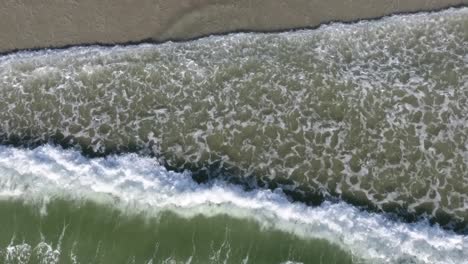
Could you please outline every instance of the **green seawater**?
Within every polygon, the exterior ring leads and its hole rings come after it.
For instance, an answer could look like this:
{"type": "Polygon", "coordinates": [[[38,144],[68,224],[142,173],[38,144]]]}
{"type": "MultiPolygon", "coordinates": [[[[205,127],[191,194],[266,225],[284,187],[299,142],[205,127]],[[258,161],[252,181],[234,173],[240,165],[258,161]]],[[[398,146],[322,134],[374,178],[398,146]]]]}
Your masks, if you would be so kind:
{"type": "Polygon", "coordinates": [[[227,216],[208,217],[200,216],[188,219],[169,212],[163,213],[156,216],[147,215],[143,212],[138,214],[128,214],[109,206],[102,205],[89,201],[74,202],[61,199],[52,199],[45,208],[19,200],[0,200],[0,259],[1,263],[156,263],[282,263],[288,261],[292,263],[353,263],[352,258],[348,253],[324,240],[300,239],[291,234],[263,228],[255,222],[237,219],[227,216]]]}
{"type": "Polygon", "coordinates": [[[152,157],[133,154],[110,155],[102,158],[87,158],[78,151],[45,144],[34,149],[0,146],[0,211],[2,215],[0,222],[0,249],[4,262],[11,263],[255,263],[401,263],[423,263],[464,264],[468,258],[468,236],[444,229],[427,221],[408,223],[387,215],[369,212],[342,201],[327,201],[315,207],[295,202],[280,189],[248,188],[219,179],[197,184],[189,170],[181,173],[168,170],[152,157]]]}

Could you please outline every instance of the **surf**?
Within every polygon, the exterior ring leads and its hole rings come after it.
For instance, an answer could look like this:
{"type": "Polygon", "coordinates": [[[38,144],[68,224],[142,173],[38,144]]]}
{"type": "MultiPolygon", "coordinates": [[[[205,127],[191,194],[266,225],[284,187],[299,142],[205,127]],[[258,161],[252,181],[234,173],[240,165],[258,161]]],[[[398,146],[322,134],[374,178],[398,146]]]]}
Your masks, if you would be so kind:
{"type": "Polygon", "coordinates": [[[330,24],[317,29],[278,33],[245,33],[209,37],[190,42],[108,47],[94,46],[32,52],[22,52],[0,57],[0,143],[31,147],[47,143],[80,148],[86,155],[95,156],[131,152],[157,157],[163,165],[174,170],[189,170],[202,181],[224,175],[252,182],[252,186],[280,187],[296,200],[317,204],[331,197],[381,212],[392,212],[413,220],[425,215],[449,229],[465,230],[467,223],[466,196],[467,132],[467,66],[466,31],[461,25],[466,24],[467,8],[458,8],[439,12],[393,16],[374,21],[364,21],[353,24],[330,24]]]}
{"type": "MultiPolygon", "coordinates": [[[[194,181],[188,171],[181,173],[170,171],[163,167],[153,158],[133,154],[113,155],[102,158],[86,158],[79,152],[49,145],[32,149],[0,146],[0,192],[3,201],[20,201],[36,209],[38,214],[45,216],[49,214],[48,205],[61,200],[69,203],[82,204],[88,201],[98,205],[120,211],[124,215],[139,215],[147,219],[155,219],[169,212],[182,219],[194,219],[198,217],[214,218],[223,216],[240,221],[255,222],[260,228],[260,233],[269,230],[278,231],[307,241],[320,239],[338,247],[343,251],[365,262],[374,263],[382,263],[411,261],[415,263],[466,263],[467,255],[467,237],[425,222],[405,223],[385,215],[367,212],[344,202],[327,202],[315,207],[292,201],[279,189],[275,190],[262,189],[246,190],[240,186],[217,180],[201,184],[194,181]]],[[[64,208],[74,208],[67,204],[64,208]]],[[[97,213],[98,218],[103,216],[97,213]]]]}

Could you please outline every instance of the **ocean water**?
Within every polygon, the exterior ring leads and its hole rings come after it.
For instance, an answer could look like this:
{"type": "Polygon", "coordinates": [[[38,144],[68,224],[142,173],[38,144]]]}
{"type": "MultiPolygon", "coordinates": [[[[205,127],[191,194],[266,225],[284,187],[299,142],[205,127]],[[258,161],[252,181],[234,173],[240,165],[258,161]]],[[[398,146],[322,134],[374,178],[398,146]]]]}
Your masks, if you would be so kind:
{"type": "Polygon", "coordinates": [[[77,152],[47,145],[30,150],[7,147],[0,147],[1,197],[0,208],[6,217],[2,217],[0,233],[0,251],[7,263],[100,263],[183,263],[280,263],[289,261],[295,263],[466,263],[468,256],[468,237],[431,225],[427,222],[406,223],[377,214],[363,211],[343,202],[327,202],[315,207],[291,201],[279,190],[246,190],[240,186],[216,180],[201,184],[194,181],[189,172],[180,173],[172,172],[161,166],[152,158],[129,154],[88,159],[77,152]]]}
{"type": "Polygon", "coordinates": [[[208,37],[189,42],[107,47],[91,46],[57,50],[25,51],[0,57],[0,251],[0,260],[6,263],[468,263],[468,7],[437,12],[395,16],[350,24],[330,24],[317,29],[278,33],[243,33],[208,37]]]}

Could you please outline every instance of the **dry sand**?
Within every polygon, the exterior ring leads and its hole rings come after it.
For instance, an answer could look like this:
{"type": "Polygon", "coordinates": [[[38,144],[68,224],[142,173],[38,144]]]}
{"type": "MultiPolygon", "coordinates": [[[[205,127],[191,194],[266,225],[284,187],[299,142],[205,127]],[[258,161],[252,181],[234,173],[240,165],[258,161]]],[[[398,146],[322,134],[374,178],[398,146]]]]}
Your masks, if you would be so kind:
{"type": "Polygon", "coordinates": [[[468,0],[275,0],[75,0],[2,0],[0,4],[0,53],[14,50],[96,43],[107,44],[147,41],[179,40],[197,37],[209,34],[237,31],[267,31],[309,27],[332,21],[352,21],[361,19],[374,18],[395,13],[433,10],[460,5],[468,5],[468,0]]]}

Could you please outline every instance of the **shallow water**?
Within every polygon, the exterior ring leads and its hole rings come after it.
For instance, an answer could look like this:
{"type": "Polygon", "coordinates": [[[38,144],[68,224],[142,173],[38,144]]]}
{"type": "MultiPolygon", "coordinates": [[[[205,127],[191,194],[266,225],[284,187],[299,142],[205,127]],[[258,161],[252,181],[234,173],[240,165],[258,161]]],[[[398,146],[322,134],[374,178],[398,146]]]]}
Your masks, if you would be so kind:
{"type": "Polygon", "coordinates": [[[78,47],[67,49],[17,53],[0,57],[0,144],[0,192],[5,197],[0,212],[19,212],[0,221],[19,224],[14,233],[9,227],[0,236],[3,259],[25,254],[33,264],[42,249],[66,262],[73,262],[74,251],[82,263],[128,259],[130,263],[173,261],[207,263],[216,252],[236,263],[248,257],[251,263],[295,261],[307,263],[359,262],[382,263],[462,263],[467,260],[466,233],[468,222],[468,7],[432,13],[395,16],[352,24],[332,24],[313,30],[268,34],[248,33],[210,37],[183,43],[146,44],[122,47],[78,47]],[[196,234],[213,226],[213,234],[195,237],[201,242],[186,241],[187,234],[183,233],[179,251],[172,233],[179,225],[196,234]],[[97,230],[118,230],[127,234],[132,227],[143,237],[141,241],[123,241],[120,233],[109,239],[107,232],[93,233],[97,230]],[[57,244],[64,226],[69,226],[63,237],[63,251],[57,244]],[[42,234],[41,222],[55,226],[42,234]],[[114,245],[122,255],[110,254],[114,245]],[[153,259],[156,245],[162,249],[153,259]],[[236,235],[248,233],[253,236],[243,238],[236,235]],[[76,148],[73,152],[57,146],[76,148]],[[201,249],[191,254],[194,245],[201,249]],[[131,251],[119,250],[131,246],[131,251]]]}
{"type": "Polygon", "coordinates": [[[427,221],[409,224],[378,214],[365,212],[343,202],[334,203],[326,202],[319,206],[311,207],[302,203],[292,202],[278,189],[273,191],[262,189],[246,191],[240,186],[216,180],[201,184],[195,182],[189,172],[179,173],[168,171],[153,159],[132,154],[89,159],[76,152],[50,146],[43,146],[32,150],[19,149],[11,147],[0,147],[0,193],[3,198],[0,208],[5,216],[1,221],[0,246],[4,247],[3,254],[7,260],[23,256],[33,263],[36,258],[70,262],[75,256],[78,262],[112,263],[117,260],[139,263],[146,263],[152,259],[157,263],[164,259],[197,263],[238,263],[248,258],[248,263],[279,263],[285,261],[308,263],[423,263],[465,263],[468,258],[468,237],[430,225],[427,221]]]}

